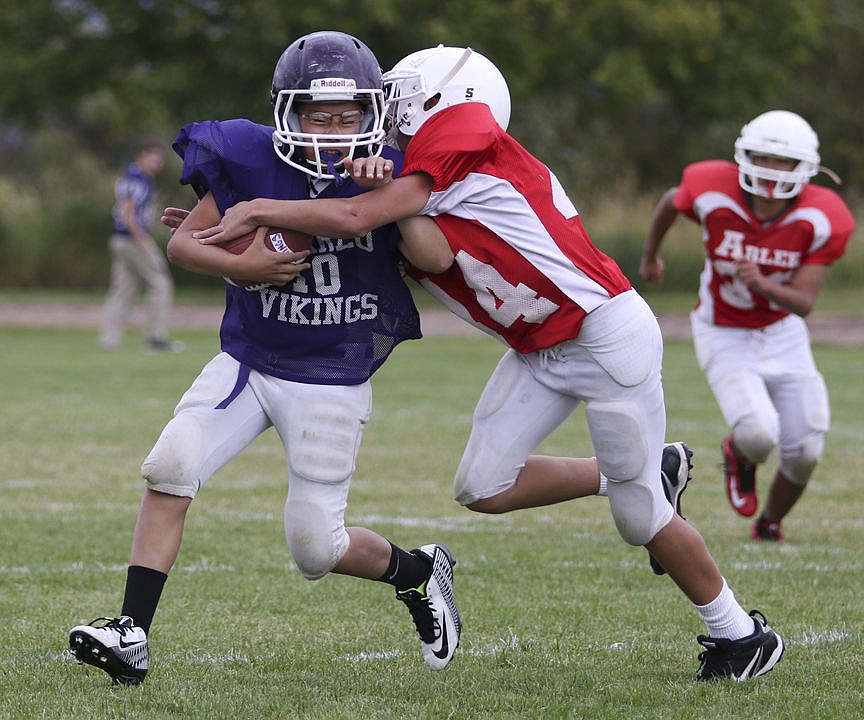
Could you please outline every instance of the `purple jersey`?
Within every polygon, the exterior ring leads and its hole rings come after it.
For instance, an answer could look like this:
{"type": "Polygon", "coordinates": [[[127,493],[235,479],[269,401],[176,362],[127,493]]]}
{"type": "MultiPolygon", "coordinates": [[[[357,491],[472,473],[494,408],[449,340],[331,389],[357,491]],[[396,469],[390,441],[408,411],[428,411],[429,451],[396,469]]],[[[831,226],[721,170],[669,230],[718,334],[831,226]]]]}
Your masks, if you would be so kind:
{"type": "MultiPolygon", "coordinates": [[[[227,285],[226,306],[220,332],[222,349],[246,366],[275,377],[298,382],[333,385],[350,385],[365,382],[380,366],[399,342],[420,337],[419,315],[400,271],[397,244],[400,238],[396,224],[389,224],[359,238],[315,238],[308,261],[313,266],[287,285],[252,291],[227,285]]],[[[258,198],[309,199],[308,176],[281,161],[273,151],[272,128],[240,119],[189,124],[181,129],[172,147],[184,159],[180,182],[191,185],[200,197],[210,190],[221,212],[241,201],[258,198]]],[[[348,179],[339,186],[332,182],[318,197],[351,197],[364,191],[348,179]]],[[[386,147],[383,152],[401,170],[402,155],[386,147]]]]}
{"type": "Polygon", "coordinates": [[[126,235],[132,235],[124,220],[121,205],[122,201],[132,201],[134,212],[142,228],[149,228],[153,219],[156,190],[154,179],[142,171],[136,163],[131,163],[123,174],[118,178],[115,184],[115,194],[116,202],[112,212],[115,234],[126,235]]]}

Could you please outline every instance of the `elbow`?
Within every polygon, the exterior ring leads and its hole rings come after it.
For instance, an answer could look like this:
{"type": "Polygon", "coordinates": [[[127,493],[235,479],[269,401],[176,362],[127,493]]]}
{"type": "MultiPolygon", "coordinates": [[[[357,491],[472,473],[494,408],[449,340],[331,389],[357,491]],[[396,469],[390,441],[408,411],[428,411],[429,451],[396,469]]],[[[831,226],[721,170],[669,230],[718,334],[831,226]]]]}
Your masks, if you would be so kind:
{"type": "Polygon", "coordinates": [[[386,221],[377,222],[366,213],[361,205],[351,203],[339,220],[339,234],[345,237],[360,237],[364,236],[376,228],[385,224],[386,221]]]}
{"type": "Polygon", "coordinates": [[[426,273],[433,274],[440,274],[445,272],[453,265],[455,258],[448,245],[432,249],[425,247],[417,248],[403,242],[400,246],[400,250],[412,266],[426,273]]]}
{"type": "MultiPolygon", "coordinates": [[[[165,252],[167,258],[172,264],[185,269],[190,269],[193,257],[187,244],[190,240],[189,238],[183,238],[180,232],[175,232],[169,241],[166,247],[165,252]]],[[[191,240],[196,245],[198,244],[197,240],[191,240]]]]}
{"type": "Polygon", "coordinates": [[[347,217],[342,225],[340,235],[347,237],[363,237],[373,230],[377,225],[372,224],[358,216],[352,215],[347,217]]]}
{"type": "Polygon", "coordinates": [[[813,309],[814,305],[813,303],[805,303],[794,309],[793,308],[793,313],[803,318],[809,316],[813,309]]]}
{"type": "Polygon", "coordinates": [[[178,243],[174,242],[173,236],[166,246],[166,255],[168,259],[172,264],[179,265],[182,259],[182,254],[179,249],[178,243]]]}
{"type": "Polygon", "coordinates": [[[428,272],[434,274],[440,274],[446,272],[453,264],[455,259],[452,252],[442,253],[437,254],[431,259],[427,268],[421,268],[428,272]]]}
{"type": "Polygon", "coordinates": [[[170,240],[166,247],[166,255],[169,261],[176,265],[177,262],[177,254],[176,245],[170,240]]]}

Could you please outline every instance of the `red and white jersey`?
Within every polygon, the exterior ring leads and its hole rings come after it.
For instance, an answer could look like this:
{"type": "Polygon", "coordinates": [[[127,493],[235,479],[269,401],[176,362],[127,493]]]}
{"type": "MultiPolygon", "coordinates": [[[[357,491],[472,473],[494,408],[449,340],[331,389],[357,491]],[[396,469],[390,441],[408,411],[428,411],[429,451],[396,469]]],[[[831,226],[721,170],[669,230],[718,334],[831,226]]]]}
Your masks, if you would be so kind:
{"type": "Polygon", "coordinates": [[[829,265],[842,256],[855,224],[853,216],[839,195],[827,188],[806,184],[799,195],[783,213],[767,222],[762,222],[754,216],[747,203],[746,194],[738,182],[738,167],[731,162],[715,160],[695,163],[686,167],[674,200],[676,209],[702,226],[706,261],[700,277],[699,301],[695,312],[705,321],[722,326],[762,329],[789,314],[763,296],[752,291],[735,274],[738,260],[756,261],[763,274],[778,282],[788,282],[798,267],[807,264],[829,265]]]}
{"type": "Polygon", "coordinates": [[[433,177],[433,192],[422,214],[433,216],[452,248],[456,261],[446,273],[434,275],[411,270],[410,274],[456,314],[524,354],[576,338],[586,314],[632,286],[615,262],[594,246],[584,228],[577,211],[553,173],[498,126],[486,104],[472,102],[455,105],[435,114],[423,124],[408,146],[402,174],[421,171],[433,177]]]}

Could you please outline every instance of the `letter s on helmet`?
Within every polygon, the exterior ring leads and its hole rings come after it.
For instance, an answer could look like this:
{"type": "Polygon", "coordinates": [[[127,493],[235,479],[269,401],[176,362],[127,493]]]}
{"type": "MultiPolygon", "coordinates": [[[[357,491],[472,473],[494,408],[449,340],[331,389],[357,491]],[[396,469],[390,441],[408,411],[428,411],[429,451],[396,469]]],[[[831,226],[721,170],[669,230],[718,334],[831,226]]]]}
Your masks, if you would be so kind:
{"type": "Polygon", "coordinates": [[[768,198],[787,199],[798,195],[805,184],[820,171],[819,139],[810,125],[797,114],[779,109],[761,114],[743,126],[739,137],[736,141],[734,157],[739,169],[739,183],[744,190],[752,194],[768,198]],[[795,167],[789,171],[763,167],[753,163],[752,158],[759,155],[776,157],[796,161],[795,167]]]}
{"type": "Polygon", "coordinates": [[[393,69],[384,74],[385,94],[391,133],[396,130],[411,137],[429,117],[447,107],[466,102],[482,102],[489,106],[496,121],[505,131],[509,123],[511,106],[509,90],[502,74],[490,60],[469,48],[439,46],[412,53],[398,62],[393,69]]]}

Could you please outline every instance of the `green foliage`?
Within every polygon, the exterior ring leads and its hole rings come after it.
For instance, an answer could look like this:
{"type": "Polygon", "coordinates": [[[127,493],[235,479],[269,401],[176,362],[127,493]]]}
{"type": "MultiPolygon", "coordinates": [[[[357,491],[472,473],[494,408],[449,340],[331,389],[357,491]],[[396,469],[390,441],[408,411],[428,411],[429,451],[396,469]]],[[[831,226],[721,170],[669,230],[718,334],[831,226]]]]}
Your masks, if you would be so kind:
{"type": "Polygon", "coordinates": [[[58,206],[52,214],[43,217],[37,232],[39,236],[48,240],[42,247],[46,251],[40,259],[36,282],[42,286],[61,284],[66,287],[92,287],[97,279],[106,284],[109,273],[109,259],[107,249],[107,241],[112,229],[111,217],[104,207],[97,207],[81,199],[58,206]]]}
{"type": "Polygon", "coordinates": [[[669,176],[672,167],[707,151],[705,137],[715,125],[723,142],[709,150],[728,156],[734,134],[748,118],[772,104],[803,110],[827,139],[859,138],[862,121],[852,109],[861,78],[862,8],[852,0],[767,0],[757,5],[741,0],[720,3],[707,0],[593,0],[576,4],[560,0],[509,0],[505,2],[446,0],[327,0],[287,14],[282,4],[260,0],[243,4],[170,0],[64,2],[37,0],[23,4],[6,4],[0,12],[0,27],[6,40],[0,50],[0,117],[6,122],[39,123],[57,121],[113,143],[143,128],[172,128],[188,120],[242,115],[267,121],[270,76],[277,57],[292,39],[309,31],[336,26],[367,40],[385,68],[412,50],[439,43],[471,45],[494,59],[508,76],[514,97],[514,131],[552,161],[556,147],[591,158],[591,163],[565,164],[561,172],[578,179],[587,170],[593,186],[605,166],[616,174],[633,173],[640,183],[669,176]],[[840,107],[843,123],[834,121],[840,107]]]}
{"type": "MultiPolygon", "coordinates": [[[[630,202],[675,184],[685,163],[709,157],[731,158],[733,141],[743,123],[766,109],[780,107],[803,113],[821,136],[823,162],[844,177],[843,194],[855,211],[861,205],[864,123],[858,100],[864,93],[864,5],[856,0],[725,0],[501,0],[323,0],[290,8],[273,0],[238,3],[192,0],[34,0],[0,5],[0,178],[20,187],[37,186],[53,167],[77,158],[62,176],[65,185],[37,195],[40,214],[49,214],[110,181],[127,157],[130,144],[139,134],[159,135],[168,146],[181,124],[197,120],[243,116],[264,123],[271,121],[268,99],[272,70],[285,45],[306,32],[333,27],[359,36],[373,48],[385,69],[409,52],[440,43],[471,46],[490,56],[506,73],[513,97],[512,134],[554,169],[579,206],[594,205],[613,195],[630,202]],[[104,181],[95,183],[86,166],[100,168],[104,181]]],[[[17,235],[29,222],[21,222],[14,206],[0,210],[0,244],[45,242],[39,237],[17,235]]],[[[178,165],[169,163],[164,176],[165,202],[193,202],[177,185],[178,165]]]]}
{"type": "MultiPolygon", "coordinates": [[[[402,345],[374,380],[376,410],[366,430],[349,504],[348,523],[370,526],[406,548],[430,541],[445,541],[457,555],[456,596],[466,625],[453,666],[438,674],[425,669],[410,618],[386,585],[333,575],[315,584],[302,579],[290,559],[281,529],[285,484],[284,450],[270,431],[213,478],[191,508],[181,552],[165,590],[151,635],[153,669],[141,688],[112,687],[106,674],[74,663],[66,652],[69,627],[119,610],[133,525],[142,489],[138,468],[180,395],[217,348],[213,334],[189,334],[184,355],[152,356],[131,348],[109,354],[98,351],[92,332],[50,332],[0,329],[4,408],[0,421],[0,615],[0,716],[5,719],[200,718],[514,718],[676,718],[787,718],[801,720],[857,717],[864,699],[859,676],[862,614],[860,540],[862,501],[858,485],[864,388],[860,381],[860,348],[815,348],[831,392],[833,421],[822,466],[785,527],[786,546],[757,545],[746,540],[748,522],[732,514],[723,495],[718,447],[725,428],[688,343],[668,343],[664,362],[670,437],[687,439],[695,451],[695,477],[683,500],[687,517],[700,529],[741,603],[762,610],[788,643],[785,659],[769,676],[746,683],[694,684],[701,621],[669,580],[651,575],[644,550],[627,546],[618,538],[605,500],[595,498],[500,516],[477,516],[450,500],[451,481],[469,430],[473,405],[502,348],[492,340],[433,339],[402,345]]],[[[590,454],[591,447],[580,412],[541,448],[552,454],[590,454]]]]}

